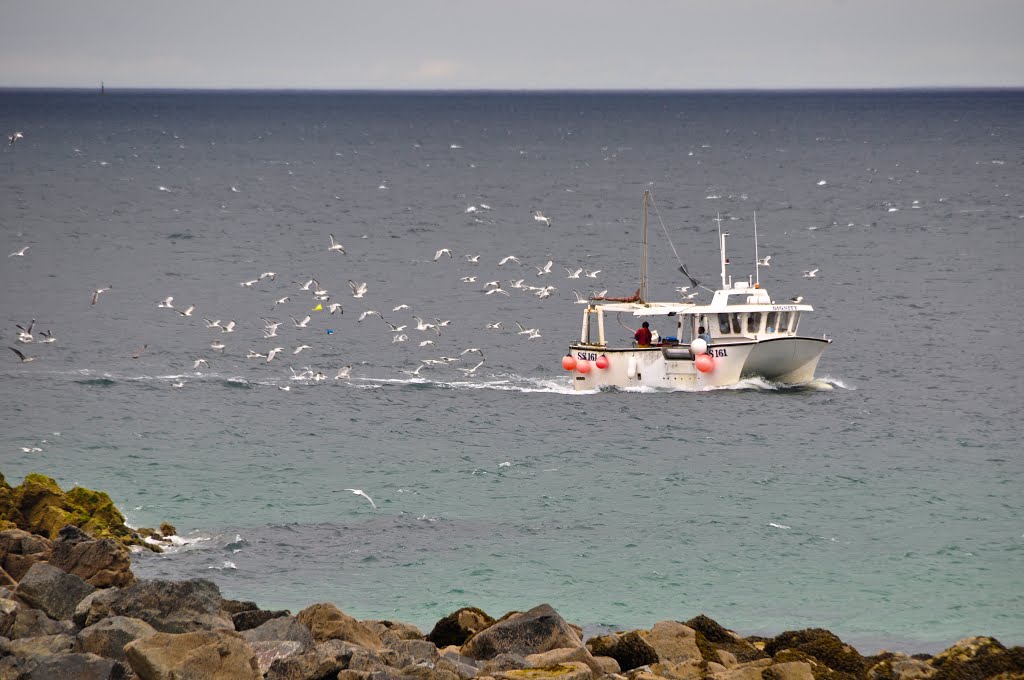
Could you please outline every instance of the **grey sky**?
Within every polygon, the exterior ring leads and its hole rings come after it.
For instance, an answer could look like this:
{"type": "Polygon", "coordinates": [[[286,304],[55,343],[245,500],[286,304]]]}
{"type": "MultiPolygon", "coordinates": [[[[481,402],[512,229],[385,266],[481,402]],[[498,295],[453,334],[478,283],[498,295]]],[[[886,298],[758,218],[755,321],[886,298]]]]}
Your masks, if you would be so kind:
{"type": "Polygon", "coordinates": [[[1024,0],[807,0],[493,1],[481,0],[366,2],[319,0],[208,0],[0,0],[4,17],[0,27],[0,86],[94,87],[104,80],[108,87],[386,89],[568,89],[845,88],[959,86],[1024,86],[1024,0]]]}

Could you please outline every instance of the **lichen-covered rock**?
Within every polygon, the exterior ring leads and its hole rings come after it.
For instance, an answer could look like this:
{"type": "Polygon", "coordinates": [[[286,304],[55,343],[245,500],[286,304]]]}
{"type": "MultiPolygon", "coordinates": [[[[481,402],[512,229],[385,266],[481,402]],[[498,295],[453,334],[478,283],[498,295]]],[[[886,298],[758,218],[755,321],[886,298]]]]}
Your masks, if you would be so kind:
{"type": "Polygon", "coordinates": [[[135,580],[131,567],[129,552],[123,545],[108,538],[95,540],[73,525],[67,525],[60,530],[57,540],[53,544],[53,549],[48,563],[67,572],[80,577],[88,583],[98,588],[117,587],[127,586],[135,580]]]}
{"type": "Polygon", "coordinates": [[[835,634],[823,629],[806,629],[797,631],[786,631],[767,642],[764,652],[774,657],[783,650],[795,650],[811,656],[833,671],[855,677],[863,677],[866,672],[867,665],[863,656],[852,647],[842,642],[835,634]]]}
{"type": "Polygon", "coordinates": [[[0,567],[16,582],[20,580],[34,563],[48,561],[52,550],[52,542],[48,539],[20,529],[8,529],[0,532],[0,567]]]}
{"type": "Polygon", "coordinates": [[[529,668],[539,668],[571,662],[581,662],[587,665],[596,677],[602,676],[605,672],[602,666],[584,645],[572,647],[555,649],[540,653],[526,656],[526,660],[529,668]]]}
{"type": "Polygon", "coordinates": [[[461,646],[472,636],[494,624],[495,620],[483,611],[474,607],[466,607],[457,610],[438,621],[426,638],[440,648],[452,645],[461,646]]]}
{"type": "Polygon", "coordinates": [[[718,652],[719,659],[726,667],[730,667],[736,663],[744,663],[769,656],[749,641],[733,631],[727,629],[711,618],[702,614],[685,622],[686,625],[702,635],[718,652]]]}
{"type": "MultiPolygon", "coordinates": [[[[711,680],[763,680],[765,671],[771,663],[769,659],[763,659],[744,664],[731,669],[725,669],[719,665],[717,669],[710,673],[707,677],[711,680]]],[[[708,664],[710,672],[715,664],[708,664]]]]}
{"type": "Polygon", "coordinates": [[[963,639],[934,657],[931,661],[938,671],[931,680],[986,680],[990,678],[999,678],[999,680],[1024,680],[1024,647],[1018,646],[1008,649],[994,638],[981,636],[963,639]]]}
{"type": "Polygon", "coordinates": [[[194,579],[186,581],[140,580],[119,591],[108,604],[109,615],[117,615],[140,619],[148,623],[161,632],[172,633],[183,633],[203,630],[224,629],[233,630],[233,621],[221,608],[221,598],[219,589],[213,582],[203,579],[194,579]]]}
{"type": "Polygon", "coordinates": [[[80,631],[77,636],[79,649],[84,652],[89,652],[102,657],[122,660],[126,660],[124,646],[130,642],[156,634],[157,630],[142,620],[119,616],[104,619],[80,631]]]}
{"type": "Polygon", "coordinates": [[[563,647],[581,646],[582,642],[575,630],[548,604],[543,604],[526,611],[508,616],[470,638],[462,647],[462,654],[477,659],[489,659],[501,653],[510,653],[524,655],[533,654],[563,647]]]}
{"type": "Polygon", "coordinates": [[[359,646],[375,650],[383,647],[382,639],[371,629],[345,613],[331,603],[319,603],[306,608],[297,615],[297,620],[308,627],[316,641],[322,641],[336,639],[350,642],[359,646]]]}
{"type": "Polygon", "coordinates": [[[594,676],[593,671],[585,663],[577,661],[568,662],[542,667],[504,671],[494,675],[495,680],[591,680],[594,676]]]}
{"type": "Polygon", "coordinates": [[[767,668],[762,673],[763,680],[815,680],[811,664],[806,662],[794,661],[774,664],[767,668]]]}
{"type": "Polygon", "coordinates": [[[17,609],[6,630],[0,631],[0,634],[13,640],[23,638],[66,633],[70,630],[69,626],[62,622],[56,621],[47,616],[42,610],[27,608],[17,609]]]}
{"type": "Polygon", "coordinates": [[[132,676],[127,668],[120,662],[111,659],[107,659],[88,653],[74,653],[68,654],[21,657],[10,656],[0,660],[0,678],[23,680],[54,680],[58,679],[91,680],[126,680],[132,676]]]}
{"type": "Polygon", "coordinates": [[[77,576],[76,576],[44,562],[40,562],[33,565],[21,580],[15,592],[17,596],[34,608],[41,610],[54,619],[71,619],[79,602],[96,589],[77,576]]]}
{"type": "Polygon", "coordinates": [[[0,646],[0,655],[7,654],[18,656],[32,656],[70,653],[78,651],[76,637],[65,633],[22,638],[9,641],[0,646]]]}
{"type": "Polygon", "coordinates": [[[285,616],[268,620],[258,627],[240,632],[245,640],[251,643],[259,641],[293,641],[299,643],[304,650],[314,643],[313,635],[307,626],[299,622],[297,618],[289,616],[285,616]]]}
{"type": "Polygon", "coordinates": [[[245,642],[241,635],[232,630],[217,629],[176,634],[159,632],[153,635],[128,643],[125,647],[125,652],[132,669],[144,680],[171,680],[175,678],[202,678],[210,680],[261,680],[262,676],[255,653],[245,642]]]}
{"type": "Polygon", "coordinates": [[[626,671],[643,666],[658,663],[659,659],[657,652],[640,635],[637,631],[631,631],[626,633],[597,636],[588,640],[587,646],[593,656],[606,656],[615,659],[622,671],[626,671]]]}
{"type": "Polygon", "coordinates": [[[265,680],[307,680],[311,678],[333,678],[342,670],[347,669],[352,658],[361,649],[351,643],[340,640],[327,640],[316,644],[305,652],[273,660],[264,674],[265,680]]]}
{"type": "MultiPolygon", "coordinates": [[[[663,662],[676,663],[694,659],[699,660],[703,658],[697,642],[697,633],[691,628],[675,621],[662,621],[657,623],[648,631],[637,631],[646,643],[654,649],[659,661],[663,662]]],[[[717,653],[715,657],[707,660],[718,662],[717,653]]]]}
{"type": "Polygon", "coordinates": [[[424,640],[425,637],[418,627],[411,624],[390,620],[364,620],[363,624],[367,626],[379,635],[386,645],[390,645],[392,641],[403,640],[424,640]]]}
{"type": "Polygon", "coordinates": [[[301,653],[304,649],[303,644],[290,640],[274,640],[270,641],[264,641],[248,642],[249,646],[256,655],[259,670],[261,674],[265,674],[275,660],[291,657],[301,653]]]}

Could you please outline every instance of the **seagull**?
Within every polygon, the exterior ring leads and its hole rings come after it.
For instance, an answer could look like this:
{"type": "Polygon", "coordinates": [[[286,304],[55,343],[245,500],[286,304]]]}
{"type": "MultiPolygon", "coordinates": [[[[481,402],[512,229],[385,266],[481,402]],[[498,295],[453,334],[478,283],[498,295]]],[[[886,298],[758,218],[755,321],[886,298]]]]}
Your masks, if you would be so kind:
{"type": "Polygon", "coordinates": [[[796,296],[789,299],[790,302],[798,304],[803,301],[803,297],[801,296],[796,296]]]}
{"type": "Polygon", "coordinates": [[[490,295],[496,293],[501,293],[507,296],[511,296],[508,292],[502,288],[499,281],[496,287],[489,289],[485,291],[485,295],[490,295]]]}
{"type": "Polygon", "coordinates": [[[312,349],[312,347],[308,345],[303,344],[298,346],[292,351],[293,356],[298,354],[302,351],[306,349],[312,349]]]}
{"type": "Polygon", "coordinates": [[[193,361],[193,370],[198,370],[199,366],[203,365],[209,368],[209,362],[204,358],[200,358],[193,361]]]}
{"type": "Polygon", "coordinates": [[[9,145],[13,145],[19,140],[24,138],[22,131],[17,131],[12,134],[8,136],[9,145]]]}
{"type": "Polygon", "coordinates": [[[481,349],[477,348],[465,348],[460,354],[460,356],[473,352],[478,353],[483,358],[483,353],[481,349]]]}
{"type": "Polygon", "coordinates": [[[545,216],[538,210],[533,210],[532,213],[535,221],[542,222],[546,224],[546,226],[550,227],[552,222],[550,219],[545,216]]]}
{"type": "Polygon", "coordinates": [[[806,271],[803,272],[803,277],[806,278],[811,278],[816,277],[817,273],[820,270],[816,268],[812,270],[806,271]]]}
{"type": "Polygon", "coordinates": [[[165,300],[157,303],[158,308],[166,308],[173,309],[173,303],[172,305],[173,296],[168,296],[165,300]]]}
{"type": "Polygon", "coordinates": [[[525,334],[531,334],[537,331],[539,329],[533,328],[528,329],[524,327],[520,322],[517,321],[515,322],[519,329],[518,334],[522,335],[525,334]]]}
{"type": "Polygon", "coordinates": [[[359,489],[346,488],[345,491],[349,491],[356,495],[361,496],[367,499],[376,510],[377,507],[372,498],[363,491],[359,489]]]}
{"type": "Polygon", "coordinates": [[[436,318],[435,317],[435,321],[438,328],[450,326],[451,320],[443,320],[436,318]]]}
{"type": "Polygon", "coordinates": [[[195,305],[190,305],[187,309],[183,310],[175,310],[184,317],[190,317],[195,308],[195,305]]]}
{"type": "Polygon", "coordinates": [[[587,304],[590,302],[578,293],[574,288],[572,291],[575,296],[576,300],[575,299],[575,304],[587,304]]]}
{"type": "Polygon", "coordinates": [[[285,296],[275,301],[272,307],[272,309],[279,305],[283,304],[289,301],[290,297],[289,296],[285,296]]]}
{"type": "Polygon", "coordinates": [[[468,376],[474,374],[479,367],[483,365],[484,361],[482,360],[474,366],[470,368],[460,368],[458,369],[468,376]]]}
{"type": "Polygon", "coordinates": [[[486,329],[496,330],[500,330],[502,322],[498,321],[500,322],[488,323],[485,326],[486,329]]]}
{"type": "Polygon", "coordinates": [[[398,333],[406,329],[408,325],[401,325],[401,326],[393,324],[389,322],[385,321],[389,325],[391,332],[398,333]]]}
{"type": "Polygon", "coordinates": [[[149,345],[145,344],[137,349],[133,353],[131,358],[137,360],[149,345]]]}
{"type": "Polygon", "coordinates": [[[693,292],[683,296],[682,295],[683,299],[693,299],[697,296],[699,295],[699,291],[695,291],[693,292]]]}
{"type": "Polygon", "coordinates": [[[299,289],[303,291],[309,291],[312,286],[315,285],[319,288],[319,283],[315,278],[311,278],[311,279],[304,283],[299,285],[299,289]]]}
{"type": "Polygon", "coordinates": [[[468,262],[476,264],[478,263],[481,256],[480,254],[466,254],[465,257],[468,262]]]}
{"type": "Polygon", "coordinates": [[[47,330],[47,331],[40,332],[44,339],[40,342],[45,343],[51,343],[56,342],[56,338],[53,336],[51,331],[47,330]]]}
{"type": "Polygon", "coordinates": [[[328,250],[332,252],[337,251],[343,254],[347,254],[343,246],[335,240],[334,234],[329,234],[331,244],[328,250]]]}
{"type": "Polygon", "coordinates": [[[676,287],[675,289],[680,295],[684,295],[690,288],[690,286],[679,286],[681,287],[676,287]]]}
{"type": "Polygon", "coordinates": [[[14,252],[10,253],[8,257],[13,257],[17,256],[20,257],[24,257],[26,252],[31,246],[25,246],[20,249],[14,252]]]}
{"type": "Polygon", "coordinates": [[[772,256],[768,255],[763,258],[757,261],[758,266],[766,267],[770,267],[769,261],[772,256]]]}
{"type": "Polygon", "coordinates": [[[255,286],[259,281],[257,278],[256,280],[252,280],[241,282],[240,283],[241,286],[250,288],[255,286]]]}
{"type": "Polygon", "coordinates": [[[311,315],[306,315],[302,321],[298,321],[295,317],[290,317],[293,321],[295,328],[305,328],[311,319],[311,315]]]}
{"type": "Polygon", "coordinates": [[[572,279],[578,279],[583,271],[582,267],[574,270],[567,267],[563,267],[567,272],[568,275],[567,278],[572,279]]]}
{"type": "Polygon", "coordinates": [[[290,385],[286,385],[284,386],[278,386],[278,389],[284,391],[288,391],[292,390],[290,385]]]}
{"type": "Polygon", "coordinates": [[[374,310],[368,310],[363,312],[362,312],[358,320],[360,322],[370,315],[375,315],[379,317],[383,320],[382,315],[378,312],[374,310]]]}
{"type": "Polygon", "coordinates": [[[586,270],[585,275],[586,277],[591,278],[597,278],[598,272],[599,274],[602,270],[598,269],[600,270],[586,270]]]}
{"type": "Polygon", "coordinates": [[[477,277],[475,276],[467,276],[461,278],[460,281],[464,283],[473,283],[477,282],[477,277]]]}
{"type": "Polygon", "coordinates": [[[408,335],[404,334],[397,334],[393,337],[392,342],[393,344],[406,341],[408,340],[408,335]]]}
{"type": "Polygon", "coordinates": [[[234,330],[236,323],[233,319],[225,325],[221,327],[221,333],[227,333],[234,332],[234,330]]]}
{"type": "Polygon", "coordinates": [[[340,313],[344,313],[341,303],[333,303],[327,306],[331,314],[340,313]]]}
{"type": "Polygon", "coordinates": [[[285,349],[281,347],[276,347],[271,350],[267,355],[266,364],[273,360],[276,355],[285,349]]]}
{"type": "Polygon", "coordinates": [[[222,351],[227,347],[224,343],[218,340],[214,340],[210,345],[211,348],[217,351],[222,351]]]}
{"type": "Polygon", "coordinates": [[[262,358],[266,358],[267,355],[259,353],[254,350],[250,349],[245,356],[250,359],[262,358]]]}
{"type": "Polygon", "coordinates": [[[529,329],[529,333],[526,339],[534,339],[542,337],[538,329],[529,329]]]}
{"type": "Polygon", "coordinates": [[[392,309],[393,312],[397,312],[406,309],[410,309],[409,305],[403,303],[396,306],[392,309]]]}
{"type": "Polygon", "coordinates": [[[34,339],[32,332],[34,327],[35,319],[32,319],[27,328],[23,327],[17,323],[15,327],[19,329],[19,341],[23,343],[31,343],[34,339]]]}
{"type": "Polygon", "coordinates": [[[206,324],[206,328],[222,328],[220,320],[211,320],[207,318],[202,318],[206,324]]]}
{"type": "Polygon", "coordinates": [[[432,340],[424,340],[419,343],[419,346],[422,347],[429,345],[436,346],[436,343],[432,340]]]}
{"type": "Polygon", "coordinates": [[[340,379],[346,379],[350,377],[352,367],[351,363],[341,368],[339,368],[337,374],[334,378],[335,380],[340,379]]]}
{"type": "Polygon", "coordinates": [[[515,255],[511,255],[503,258],[498,262],[498,266],[502,266],[508,262],[513,261],[521,265],[520,261],[515,255]]]}
{"type": "Polygon", "coordinates": [[[439,259],[444,255],[448,255],[449,258],[452,258],[452,254],[449,248],[443,248],[438,250],[437,250],[433,259],[435,262],[439,259]]]}
{"type": "Polygon", "coordinates": [[[417,316],[411,317],[417,321],[416,330],[420,331],[431,330],[436,330],[437,328],[436,324],[427,323],[417,316]]]}
{"type": "Polygon", "coordinates": [[[99,288],[95,290],[92,296],[91,303],[93,306],[97,303],[101,294],[108,291],[112,288],[112,285],[108,285],[107,287],[103,288],[99,288]]]}
{"type": "Polygon", "coordinates": [[[348,281],[348,282],[352,290],[353,297],[358,298],[362,298],[367,291],[367,283],[365,282],[358,284],[351,280],[348,281]]]}
{"type": "Polygon", "coordinates": [[[543,267],[536,267],[538,271],[538,276],[539,276],[551,273],[551,270],[553,265],[553,261],[549,260],[543,267]]]}
{"type": "Polygon", "coordinates": [[[269,271],[259,274],[258,280],[262,280],[266,278],[270,278],[272,280],[276,280],[276,272],[269,271]]]}
{"type": "Polygon", "coordinates": [[[16,354],[17,354],[20,359],[20,361],[24,363],[32,361],[36,358],[27,356],[17,349],[13,347],[8,347],[16,354]]]}
{"type": "Polygon", "coordinates": [[[180,388],[184,387],[185,383],[184,379],[177,382],[172,382],[171,385],[174,388],[180,388]]]}

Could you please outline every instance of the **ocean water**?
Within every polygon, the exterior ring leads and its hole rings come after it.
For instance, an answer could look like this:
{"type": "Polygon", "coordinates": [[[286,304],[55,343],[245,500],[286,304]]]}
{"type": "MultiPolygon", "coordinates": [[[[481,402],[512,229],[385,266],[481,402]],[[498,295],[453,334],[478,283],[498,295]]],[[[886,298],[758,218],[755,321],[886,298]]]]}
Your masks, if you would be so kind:
{"type": "Polygon", "coordinates": [[[13,485],[33,470],[109,493],[134,527],[174,523],[185,544],[164,554],[138,554],[133,568],[141,577],[210,578],[229,596],[292,610],[329,600],[357,618],[397,618],[426,628],[461,605],[477,605],[495,616],[548,601],[568,619],[589,627],[631,628],[704,613],[745,635],[824,626],[869,653],[881,647],[933,652],[966,635],[992,634],[1006,644],[1024,644],[1024,509],[1021,412],[1023,316],[1016,311],[1024,221],[1024,92],[768,93],[375,94],[2,91],[0,131],[25,137],[0,149],[0,313],[6,342],[36,359],[22,364],[11,351],[0,365],[0,470],[13,485]],[[800,294],[815,307],[800,331],[833,338],[812,385],[793,389],[754,381],[726,390],[574,393],[559,360],[580,329],[573,291],[629,295],[638,287],[641,197],[652,190],[650,297],[673,300],[679,258],[708,286],[718,283],[717,214],[725,221],[733,277],[753,274],[755,212],[764,286],[777,300],[800,294]],[[314,277],[345,312],[331,316],[297,285],[314,277]],[[351,363],[350,378],[313,383],[291,378],[307,366],[328,376],[351,363]],[[517,281],[558,287],[548,300],[511,287],[517,281]],[[19,345],[15,326],[33,320],[37,343],[19,345]],[[414,316],[451,321],[439,331],[417,331],[414,316]],[[277,338],[264,338],[262,316],[282,321],[277,338]],[[202,318],[237,322],[232,334],[208,328],[202,318]],[[568,279],[565,268],[599,270],[594,278],[568,279]],[[483,295],[490,280],[499,280],[510,295],[483,295]],[[271,363],[245,356],[284,347],[271,363]],[[354,299],[348,281],[367,282],[366,296],[354,299]],[[156,306],[167,296],[191,317],[156,306]],[[542,332],[535,340],[518,333],[517,322],[542,332]],[[420,359],[460,358],[419,370],[420,359]],[[332,233],[348,254],[327,251],[332,233]],[[47,328],[57,342],[38,343],[47,328]]]}

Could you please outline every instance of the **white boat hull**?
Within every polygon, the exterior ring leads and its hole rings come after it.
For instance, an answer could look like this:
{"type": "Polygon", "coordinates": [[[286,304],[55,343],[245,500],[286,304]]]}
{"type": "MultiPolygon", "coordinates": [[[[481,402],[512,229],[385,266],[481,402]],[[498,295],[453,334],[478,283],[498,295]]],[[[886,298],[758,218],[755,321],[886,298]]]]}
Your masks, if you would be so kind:
{"type": "Polygon", "coordinates": [[[744,342],[711,346],[708,353],[713,357],[714,365],[711,371],[705,373],[698,370],[687,346],[611,349],[582,345],[571,345],[570,353],[578,364],[572,372],[574,389],[581,391],[593,390],[608,387],[624,388],[645,387],[664,389],[701,389],[734,385],[746,378],[759,377],[781,384],[800,384],[812,381],[819,359],[831,340],[800,337],[787,337],[770,340],[744,342]],[[608,365],[605,369],[597,368],[598,359],[603,356],[608,365]],[[579,370],[585,363],[587,371],[579,370]]]}

